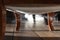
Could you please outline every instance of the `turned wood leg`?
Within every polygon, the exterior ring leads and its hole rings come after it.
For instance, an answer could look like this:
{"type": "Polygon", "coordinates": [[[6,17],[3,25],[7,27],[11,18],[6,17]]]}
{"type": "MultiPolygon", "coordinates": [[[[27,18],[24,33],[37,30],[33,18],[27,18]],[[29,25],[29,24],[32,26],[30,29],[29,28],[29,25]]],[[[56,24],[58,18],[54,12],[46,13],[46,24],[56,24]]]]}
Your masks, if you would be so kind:
{"type": "Polygon", "coordinates": [[[20,28],[20,14],[16,13],[15,12],[16,24],[16,30],[17,32],[20,28]]]}
{"type": "Polygon", "coordinates": [[[52,26],[53,19],[52,21],[50,17],[52,17],[52,13],[48,13],[48,23],[49,31],[53,31],[54,29],[53,24],[52,26]]]}

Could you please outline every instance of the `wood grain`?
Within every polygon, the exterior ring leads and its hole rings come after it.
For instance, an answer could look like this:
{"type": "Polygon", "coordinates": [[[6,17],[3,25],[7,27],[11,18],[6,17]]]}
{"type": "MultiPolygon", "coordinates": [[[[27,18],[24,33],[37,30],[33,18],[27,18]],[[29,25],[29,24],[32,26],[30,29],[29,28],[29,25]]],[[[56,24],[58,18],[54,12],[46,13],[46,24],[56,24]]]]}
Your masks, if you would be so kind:
{"type": "Polygon", "coordinates": [[[4,40],[5,29],[6,25],[5,27],[6,24],[5,15],[6,17],[5,13],[6,15],[4,4],[2,0],[0,0],[0,40],[4,40]]]}

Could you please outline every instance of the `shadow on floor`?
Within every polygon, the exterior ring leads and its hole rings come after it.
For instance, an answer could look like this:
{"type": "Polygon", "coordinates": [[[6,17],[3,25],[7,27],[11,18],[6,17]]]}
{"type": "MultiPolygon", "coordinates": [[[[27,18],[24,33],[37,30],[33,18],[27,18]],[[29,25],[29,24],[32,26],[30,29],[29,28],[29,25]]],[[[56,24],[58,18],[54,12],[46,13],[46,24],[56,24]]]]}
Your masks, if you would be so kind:
{"type": "Polygon", "coordinates": [[[17,37],[9,36],[5,36],[5,40],[60,40],[60,37],[19,37],[21,36],[17,37]]]}
{"type": "Polygon", "coordinates": [[[21,36],[17,37],[9,36],[5,36],[5,40],[41,40],[41,38],[39,37],[19,37],[21,36]]]}

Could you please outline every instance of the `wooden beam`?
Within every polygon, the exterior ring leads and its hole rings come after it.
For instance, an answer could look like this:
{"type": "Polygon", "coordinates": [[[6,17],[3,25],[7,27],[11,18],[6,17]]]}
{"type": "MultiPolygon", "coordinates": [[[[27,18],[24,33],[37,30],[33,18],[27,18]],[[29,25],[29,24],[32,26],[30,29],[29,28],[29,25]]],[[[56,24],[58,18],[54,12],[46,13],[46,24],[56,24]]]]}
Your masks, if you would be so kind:
{"type": "Polygon", "coordinates": [[[4,0],[5,4],[60,4],[60,0],[4,0]]]}
{"type": "Polygon", "coordinates": [[[51,20],[51,17],[55,15],[52,13],[48,13],[48,23],[49,31],[53,31],[54,29],[53,25],[52,24],[53,20],[51,20]]]}
{"type": "Polygon", "coordinates": [[[21,24],[20,19],[20,14],[19,13],[15,13],[16,25],[16,31],[19,31],[20,27],[20,22],[21,24]]]}
{"type": "Polygon", "coordinates": [[[6,13],[3,1],[1,0],[0,1],[0,40],[4,40],[5,32],[6,23],[5,16],[6,18],[6,13]]]}

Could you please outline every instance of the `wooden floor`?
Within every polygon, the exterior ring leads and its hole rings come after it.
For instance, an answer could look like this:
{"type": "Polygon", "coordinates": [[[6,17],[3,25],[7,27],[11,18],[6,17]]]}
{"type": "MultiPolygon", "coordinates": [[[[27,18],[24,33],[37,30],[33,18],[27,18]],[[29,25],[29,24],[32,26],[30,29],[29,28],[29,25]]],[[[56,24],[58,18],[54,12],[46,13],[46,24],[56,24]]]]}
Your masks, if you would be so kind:
{"type": "Polygon", "coordinates": [[[55,30],[56,31],[49,31],[48,29],[48,25],[45,25],[44,20],[40,20],[42,21],[36,21],[35,25],[34,22],[25,21],[21,21],[21,27],[18,32],[17,30],[16,32],[16,24],[6,24],[6,30],[5,37],[6,37],[8,38],[4,40],[6,40],[10,39],[10,40],[14,39],[12,40],[60,40],[60,25],[56,26],[57,25],[54,26],[55,30]],[[9,39],[9,37],[10,37],[10,38],[9,39]]]}

